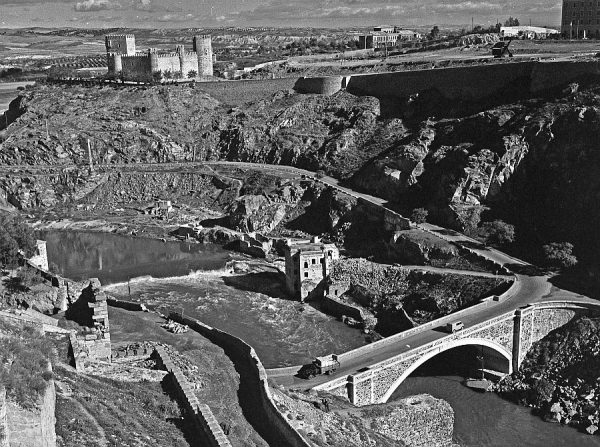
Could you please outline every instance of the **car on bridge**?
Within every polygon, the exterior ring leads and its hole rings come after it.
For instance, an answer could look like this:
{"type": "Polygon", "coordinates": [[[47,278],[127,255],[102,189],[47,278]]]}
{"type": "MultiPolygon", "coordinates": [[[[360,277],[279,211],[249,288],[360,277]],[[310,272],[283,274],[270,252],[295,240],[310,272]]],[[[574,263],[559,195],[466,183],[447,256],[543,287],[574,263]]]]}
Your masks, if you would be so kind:
{"type": "Polygon", "coordinates": [[[334,354],[329,355],[321,357],[317,357],[311,364],[303,366],[298,373],[298,376],[302,378],[309,379],[322,374],[329,375],[336,371],[340,367],[340,363],[338,360],[338,356],[334,354]]]}
{"type": "Polygon", "coordinates": [[[446,324],[446,332],[453,333],[464,329],[464,325],[462,321],[457,321],[450,323],[446,324]]]}

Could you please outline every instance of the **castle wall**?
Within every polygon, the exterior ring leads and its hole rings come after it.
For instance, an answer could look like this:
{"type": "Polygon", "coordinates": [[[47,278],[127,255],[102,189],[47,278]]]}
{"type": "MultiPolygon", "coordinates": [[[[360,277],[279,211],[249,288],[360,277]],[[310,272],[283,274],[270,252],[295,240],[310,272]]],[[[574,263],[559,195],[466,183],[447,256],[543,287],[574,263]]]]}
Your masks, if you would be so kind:
{"type": "Polygon", "coordinates": [[[188,78],[188,73],[193,70],[198,74],[198,55],[195,53],[186,53],[180,58],[181,66],[181,72],[184,78],[188,78]]]}
{"type": "Polygon", "coordinates": [[[150,58],[148,55],[141,55],[137,56],[126,56],[122,57],[122,71],[123,79],[128,80],[147,80],[151,77],[150,58]]]}

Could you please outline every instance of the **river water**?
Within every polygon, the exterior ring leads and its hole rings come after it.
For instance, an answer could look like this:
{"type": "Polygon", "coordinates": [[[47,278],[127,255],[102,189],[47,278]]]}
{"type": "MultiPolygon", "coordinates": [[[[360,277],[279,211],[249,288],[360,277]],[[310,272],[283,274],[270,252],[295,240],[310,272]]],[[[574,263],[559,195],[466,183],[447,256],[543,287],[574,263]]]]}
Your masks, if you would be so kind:
{"type": "MultiPolygon", "coordinates": [[[[233,275],[224,268],[227,261],[237,256],[217,246],[168,242],[131,238],[109,234],[77,232],[47,232],[42,235],[47,241],[49,259],[53,269],[64,276],[76,279],[99,277],[110,293],[128,299],[139,300],[161,309],[175,309],[242,338],[253,346],[267,367],[281,366],[304,363],[317,355],[348,350],[365,344],[359,331],[350,328],[313,308],[285,298],[281,281],[275,272],[267,270],[260,274],[233,275]]],[[[454,437],[456,442],[465,447],[600,447],[600,437],[583,434],[572,428],[544,422],[527,408],[513,404],[492,393],[482,394],[462,386],[462,377],[440,375],[440,369],[448,371],[447,359],[441,358],[436,366],[436,357],[419,369],[396,390],[391,400],[425,392],[449,402],[455,411],[454,437]]]]}
{"type": "Polygon", "coordinates": [[[308,363],[316,356],[345,351],[364,345],[366,341],[360,331],[352,328],[310,306],[288,299],[282,278],[274,268],[267,268],[260,273],[232,274],[225,267],[228,260],[244,258],[216,246],[183,242],[179,243],[127,237],[111,234],[55,231],[41,233],[41,237],[46,240],[51,270],[71,279],[98,277],[109,293],[119,298],[142,302],[162,312],[177,311],[238,336],[253,346],[267,368],[308,363]]]}

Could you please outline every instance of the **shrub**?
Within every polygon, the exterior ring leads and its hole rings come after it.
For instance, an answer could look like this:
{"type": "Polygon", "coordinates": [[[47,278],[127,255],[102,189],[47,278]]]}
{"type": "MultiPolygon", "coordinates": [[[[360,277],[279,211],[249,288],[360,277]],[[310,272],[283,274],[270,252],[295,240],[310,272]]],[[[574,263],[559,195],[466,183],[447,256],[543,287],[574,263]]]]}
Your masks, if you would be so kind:
{"type": "Polygon", "coordinates": [[[425,208],[415,208],[412,212],[410,219],[413,222],[417,224],[421,224],[427,222],[428,212],[425,208]]]}
{"type": "Polygon", "coordinates": [[[480,228],[479,233],[489,244],[502,246],[513,242],[515,238],[515,230],[514,226],[501,220],[495,220],[491,222],[484,222],[480,228]]]}
{"type": "Polygon", "coordinates": [[[568,242],[555,242],[553,243],[547,244],[542,247],[544,254],[545,262],[549,267],[564,268],[572,267],[578,263],[577,258],[572,253],[574,246],[568,242]]]}

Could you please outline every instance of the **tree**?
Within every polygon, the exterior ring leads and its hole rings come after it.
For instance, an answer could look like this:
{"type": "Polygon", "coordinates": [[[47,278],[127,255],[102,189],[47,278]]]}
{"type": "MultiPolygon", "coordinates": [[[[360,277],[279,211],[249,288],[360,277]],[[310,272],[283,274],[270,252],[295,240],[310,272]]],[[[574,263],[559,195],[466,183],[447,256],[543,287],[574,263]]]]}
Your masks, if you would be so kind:
{"type": "Polygon", "coordinates": [[[187,75],[188,78],[192,79],[197,77],[197,71],[195,70],[190,70],[187,75]]]}
{"type": "Polygon", "coordinates": [[[0,260],[5,266],[13,267],[18,264],[20,257],[20,251],[22,251],[26,257],[32,256],[35,250],[35,240],[32,230],[23,220],[20,216],[15,216],[7,214],[0,214],[0,260]]]}
{"type": "Polygon", "coordinates": [[[564,268],[572,267],[578,263],[577,258],[572,253],[574,246],[568,242],[552,242],[554,243],[547,244],[542,247],[544,254],[546,264],[551,267],[564,268]]]}
{"type": "Polygon", "coordinates": [[[506,245],[513,242],[515,238],[515,230],[514,226],[501,220],[495,220],[491,222],[484,222],[481,227],[480,231],[480,235],[484,237],[487,243],[494,245],[500,245],[498,246],[506,245]]]}
{"type": "Polygon", "coordinates": [[[152,80],[156,82],[160,82],[162,79],[163,74],[162,73],[160,70],[157,70],[152,73],[152,80]]]}
{"type": "Polygon", "coordinates": [[[181,79],[182,77],[182,73],[180,71],[176,71],[172,73],[172,78],[175,79],[181,79]]]}
{"type": "Polygon", "coordinates": [[[520,24],[519,20],[516,18],[514,18],[511,16],[505,21],[504,26],[519,26],[520,24]]]}
{"type": "Polygon", "coordinates": [[[163,77],[166,79],[171,79],[173,76],[173,74],[171,70],[165,70],[163,73],[163,77]]]}
{"type": "Polygon", "coordinates": [[[440,33],[439,27],[436,25],[431,29],[430,34],[430,38],[433,40],[438,38],[440,33]]]}
{"type": "Polygon", "coordinates": [[[481,214],[483,207],[479,205],[466,208],[459,212],[457,217],[461,225],[464,232],[468,234],[475,232],[478,226],[481,219],[481,214]]]}
{"type": "Polygon", "coordinates": [[[427,222],[428,212],[429,211],[424,208],[415,208],[412,212],[410,219],[413,222],[417,224],[421,224],[427,222]]]}

